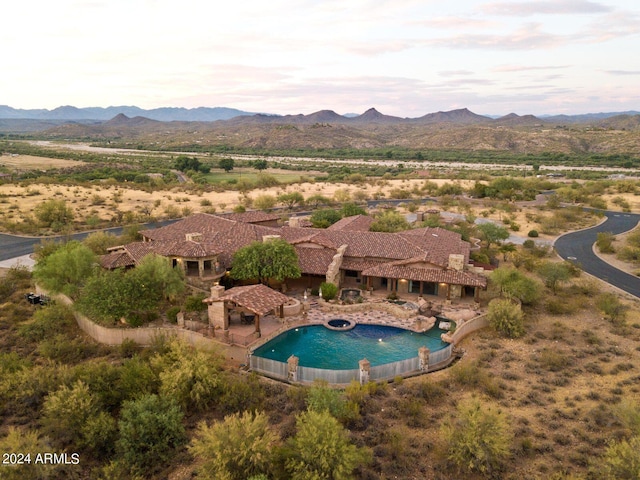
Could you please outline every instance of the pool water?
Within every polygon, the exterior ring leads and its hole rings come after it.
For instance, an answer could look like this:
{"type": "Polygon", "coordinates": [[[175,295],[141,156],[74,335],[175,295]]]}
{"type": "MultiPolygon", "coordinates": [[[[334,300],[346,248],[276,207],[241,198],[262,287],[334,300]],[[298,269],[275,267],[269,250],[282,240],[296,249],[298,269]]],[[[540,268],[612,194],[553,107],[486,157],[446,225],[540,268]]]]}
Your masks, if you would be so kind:
{"type": "Polygon", "coordinates": [[[298,357],[300,366],[337,370],[357,369],[359,360],[365,358],[371,362],[371,366],[375,366],[417,357],[419,348],[425,346],[433,352],[449,345],[439,339],[443,331],[435,327],[424,333],[418,333],[395,327],[363,324],[359,324],[349,331],[333,331],[321,325],[303,326],[284,332],[255,350],[253,355],[278,361],[286,362],[291,355],[298,357]]]}

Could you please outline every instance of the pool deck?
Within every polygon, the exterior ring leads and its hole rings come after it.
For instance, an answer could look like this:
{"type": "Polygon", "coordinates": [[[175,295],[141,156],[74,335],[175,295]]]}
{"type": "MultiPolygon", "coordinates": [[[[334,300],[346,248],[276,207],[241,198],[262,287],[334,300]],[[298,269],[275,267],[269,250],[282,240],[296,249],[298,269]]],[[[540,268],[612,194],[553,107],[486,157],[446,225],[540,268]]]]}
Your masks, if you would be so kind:
{"type": "MultiPolygon", "coordinates": [[[[261,337],[253,339],[247,343],[247,349],[253,349],[278,334],[295,326],[314,324],[322,324],[332,319],[341,318],[354,321],[358,323],[394,326],[406,329],[414,329],[418,315],[412,315],[407,318],[402,318],[381,309],[376,309],[375,304],[383,302],[385,296],[375,295],[373,297],[367,298],[363,304],[371,304],[370,309],[364,311],[350,312],[341,311],[338,305],[334,310],[329,303],[321,305],[316,297],[309,297],[308,302],[308,309],[307,313],[281,319],[273,315],[268,315],[260,319],[261,337]]],[[[477,310],[472,300],[458,299],[451,304],[443,307],[446,317],[446,312],[461,310],[477,310]]],[[[248,339],[252,336],[255,330],[254,325],[230,325],[232,336],[248,339]]],[[[288,292],[289,296],[294,297],[303,302],[303,294],[296,292],[288,292]]],[[[417,301],[417,296],[403,296],[402,298],[408,301],[417,301]]],[[[433,299],[434,304],[441,306],[441,299],[433,299]]]]}

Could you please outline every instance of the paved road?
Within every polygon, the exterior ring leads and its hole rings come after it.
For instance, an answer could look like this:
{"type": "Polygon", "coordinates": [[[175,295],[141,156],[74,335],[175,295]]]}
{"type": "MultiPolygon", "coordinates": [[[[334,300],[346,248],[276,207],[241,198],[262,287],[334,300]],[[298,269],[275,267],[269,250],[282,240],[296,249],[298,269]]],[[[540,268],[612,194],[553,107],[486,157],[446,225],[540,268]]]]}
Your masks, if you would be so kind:
{"type": "MultiPolygon", "coordinates": [[[[0,234],[0,261],[19,257],[33,253],[35,246],[41,243],[42,240],[50,240],[61,241],[67,239],[81,240],[87,237],[91,232],[81,232],[69,236],[33,237],[28,237],[5,234],[0,234]]],[[[168,221],[157,222],[143,225],[141,229],[148,229],[162,227],[178,220],[166,220],[168,221]]],[[[117,235],[122,233],[123,227],[113,227],[102,231],[108,232],[117,235]]]]}
{"type": "Polygon", "coordinates": [[[626,273],[606,263],[593,253],[592,249],[597,237],[597,232],[610,232],[614,234],[619,234],[633,229],[640,220],[640,215],[606,211],[607,220],[602,224],[588,229],[566,234],[556,239],[554,246],[557,252],[562,258],[570,260],[580,265],[583,270],[635,296],[640,298],[640,278],[626,273]]]}

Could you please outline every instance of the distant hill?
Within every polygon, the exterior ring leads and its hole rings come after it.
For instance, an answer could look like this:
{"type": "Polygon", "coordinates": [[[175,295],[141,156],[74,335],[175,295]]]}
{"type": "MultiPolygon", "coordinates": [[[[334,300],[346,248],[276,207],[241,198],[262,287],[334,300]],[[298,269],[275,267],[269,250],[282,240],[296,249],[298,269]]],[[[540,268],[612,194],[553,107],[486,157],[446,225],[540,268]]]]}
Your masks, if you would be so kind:
{"type": "Polygon", "coordinates": [[[498,118],[491,122],[497,125],[508,126],[535,126],[544,124],[546,122],[541,119],[533,115],[527,115],[521,116],[514,113],[509,114],[498,118]]]}
{"type": "Polygon", "coordinates": [[[217,107],[211,108],[205,107],[191,108],[193,109],[166,107],[147,110],[134,106],[113,106],[105,108],[99,107],[78,108],[71,106],[62,106],[52,110],[40,109],[16,109],[6,105],[0,105],[0,119],[23,119],[46,120],[84,120],[107,121],[121,114],[131,118],[138,116],[160,121],[210,121],[225,120],[244,115],[253,115],[253,113],[225,107],[217,107]]]}
{"type": "Polygon", "coordinates": [[[624,112],[606,112],[570,115],[540,115],[540,118],[547,122],[558,123],[586,123],[595,122],[617,116],[624,115],[632,116],[635,115],[640,115],[640,111],[626,111],[624,112]]]}
{"type": "Polygon", "coordinates": [[[434,113],[427,114],[421,117],[414,119],[415,123],[423,124],[452,123],[466,125],[485,123],[492,120],[488,117],[476,114],[465,108],[445,112],[441,111],[434,113]]]}

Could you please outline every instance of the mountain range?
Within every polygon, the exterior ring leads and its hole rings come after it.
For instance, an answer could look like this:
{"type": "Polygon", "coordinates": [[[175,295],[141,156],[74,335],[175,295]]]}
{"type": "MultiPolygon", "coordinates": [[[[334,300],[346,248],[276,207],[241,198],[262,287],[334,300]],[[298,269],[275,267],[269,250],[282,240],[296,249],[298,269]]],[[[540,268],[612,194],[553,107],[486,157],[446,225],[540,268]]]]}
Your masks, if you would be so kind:
{"type": "Polygon", "coordinates": [[[547,122],[552,123],[578,123],[593,122],[616,116],[625,115],[631,116],[640,114],[638,111],[592,113],[576,115],[547,115],[541,116],[525,115],[521,116],[513,113],[500,117],[476,114],[465,108],[442,112],[429,113],[418,118],[407,118],[385,115],[372,108],[359,115],[355,114],[340,115],[331,110],[323,110],[307,115],[285,115],[259,114],[226,107],[211,107],[185,108],[169,107],[150,109],[145,109],[135,106],[120,106],[79,108],[72,106],[61,106],[52,110],[44,109],[18,109],[5,105],[0,105],[0,119],[13,120],[35,120],[47,122],[52,126],[67,121],[85,123],[109,121],[120,114],[130,118],[140,117],[163,122],[179,121],[188,122],[208,122],[234,119],[238,121],[256,123],[375,123],[399,123],[422,124],[451,123],[464,125],[486,123],[526,124],[547,122]]]}

